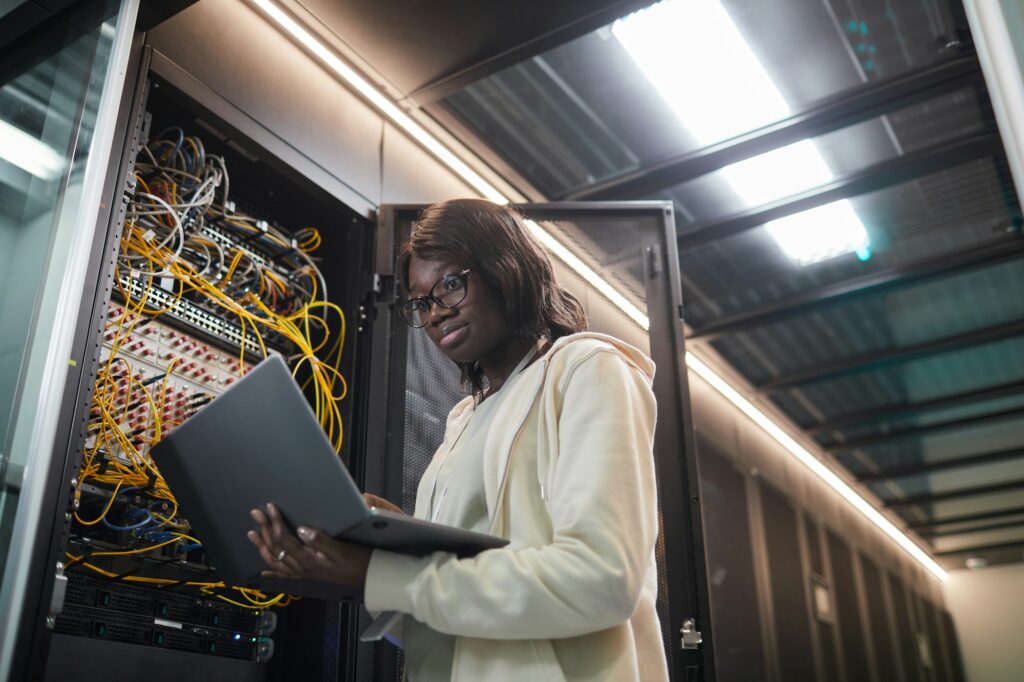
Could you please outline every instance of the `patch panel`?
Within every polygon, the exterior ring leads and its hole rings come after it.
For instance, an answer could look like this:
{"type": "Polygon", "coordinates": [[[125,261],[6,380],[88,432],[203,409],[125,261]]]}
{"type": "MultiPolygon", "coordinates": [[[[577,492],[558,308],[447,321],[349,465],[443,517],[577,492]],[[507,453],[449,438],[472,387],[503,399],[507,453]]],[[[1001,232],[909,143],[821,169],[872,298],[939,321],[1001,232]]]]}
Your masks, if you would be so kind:
{"type": "MultiPolygon", "coordinates": [[[[106,409],[113,414],[137,449],[144,453],[150,441],[164,435],[230,386],[251,369],[252,365],[214,345],[206,343],[163,322],[162,318],[144,317],[127,332],[128,324],[121,328],[119,321],[125,313],[122,305],[111,302],[108,306],[108,320],[104,334],[100,365],[108,368],[109,382],[104,387],[105,406],[94,405],[90,417],[95,420],[101,416],[101,410],[106,409]],[[110,353],[116,340],[118,344],[116,359],[110,362],[110,353]],[[155,416],[159,414],[161,427],[158,435],[155,416]]],[[[127,456],[115,448],[108,456],[127,461],[127,456]]]]}
{"type": "MultiPolygon", "coordinates": [[[[123,274],[120,278],[120,285],[132,300],[140,300],[145,296],[148,308],[163,310],[160,316],[176,323],[189,331],[207,338],[215,343],[241,349],[243,345],[247,355],[251,361],[262,357],[262,350],[257,336],[250,332],[242,330],[241,326],[216,315],[183,298],[177,298],[171,293],[156,285],[151,286],[123,274]]],[[[286,350],[275,346],[272,340],[264,336],[263,341],[267,349],[286,350]]]]}
{"type": "Polygon", "coordinates": [[[261,266],[270,266],[274,259],[273,254],[251,241],[247,241],[236,236],[211,224],[205,224],[200,231],[200,233],[226,250],[240,249],[261,266]]]}

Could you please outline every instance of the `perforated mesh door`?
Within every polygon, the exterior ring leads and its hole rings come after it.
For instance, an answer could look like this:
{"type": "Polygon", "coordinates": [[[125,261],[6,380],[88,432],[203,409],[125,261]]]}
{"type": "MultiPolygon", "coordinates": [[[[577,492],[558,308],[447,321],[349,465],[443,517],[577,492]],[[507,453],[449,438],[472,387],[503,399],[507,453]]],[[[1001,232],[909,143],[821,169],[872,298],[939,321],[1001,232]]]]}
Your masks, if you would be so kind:
{"type": "MultiPolygon", "coordinates": [[[[403,326],[397,332],[404,335],[407,350],[405,358],[405,399],[401,499],[403,509],[412,512],[419,480],[443,438],[448,410],[466,394],[459,385],[458,369],[437,350],[422,331],[403,326]]],[[[648,316],[645,258],[651,258],[646,248],[661,235],[663,215],[648,212],[626,217],[621,210],[605,216],[589,212],[585,219],[542,221],[541,225],[603,277],[643,316],[648,316]]],[[[651,338],[645,329],[562,261],[552,257],[558,282],[579,298],[588,315],[590,330],[617,337],[651,355],[651,338]]],[[[656,550],[659,575],[658,607],[667,651],[672,651],[672,628],[669,613],[669,586],[665,547],[662,532],[656,550]]],[[[403,211],[398,214],[396,244],[408,234],[415,210],[403,211]]],[[[669,419],[678,406],[658,404],[661,419],[669,419]]],[[[658,471],[659,499],[664,499],[662,476],[658,471]]],[[[671,373],[669,367],[659,367],[659,372],[671,373]]],[[[680,495],[674,486],[667,494],[680,495]]],[[[668,287],[667,282],[661,281],[658,285],[668,287]]]]}
{"type": "Polygon", "coordinates": [[[408,348],[406,371],[404,438],[401,506],[410,514],[414,509],[417,486],[435,451],[443,439],[447,415],[456,402],[465,395],[459,386],[459,372],[455,365],[441,354],[422,330],[406,328],[408,348]]]}

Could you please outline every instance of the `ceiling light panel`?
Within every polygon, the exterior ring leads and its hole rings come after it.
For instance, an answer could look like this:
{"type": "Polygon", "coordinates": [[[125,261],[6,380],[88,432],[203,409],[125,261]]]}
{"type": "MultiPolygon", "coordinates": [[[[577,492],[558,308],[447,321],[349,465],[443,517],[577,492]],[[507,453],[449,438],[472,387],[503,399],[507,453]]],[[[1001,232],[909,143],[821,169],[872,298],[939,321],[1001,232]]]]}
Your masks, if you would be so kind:
{"type": "MultiPolygon", "coordinates": [[[[640,11],[614,23],[612,33],[701,147],[707,146],[788,117],[792,111],[771,78],[718,0],[671,0],[640,11]]],[[[804,140],[722,168],[721,175],[746,206],[758,206],[823,185],[834,177],[812,140],[804,140]]],[[[869,238],[863,225],[847,201],[841,201],[826,210],[814,210],[780,220],[766,228],[783,252],[798,264],[806,265],[847,253],[869,254],[869,238]]]]}

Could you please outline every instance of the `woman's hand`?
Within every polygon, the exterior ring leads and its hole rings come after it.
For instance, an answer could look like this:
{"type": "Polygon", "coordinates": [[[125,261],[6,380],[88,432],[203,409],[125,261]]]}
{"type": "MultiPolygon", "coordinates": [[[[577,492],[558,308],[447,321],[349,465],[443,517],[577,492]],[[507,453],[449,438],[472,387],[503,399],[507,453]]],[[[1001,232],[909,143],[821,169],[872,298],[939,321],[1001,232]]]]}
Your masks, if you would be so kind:
{"type": "Polygon", "coordinates": [[[262,558],[269,568],[260,574],[269,577],[295,578],[336,583],[363,590],[372,550],[366,546],[338,541],[317,530],[301,527],[297,528],[297,536],[286,526],[278,509],[272,504],[267,504],[266,512],[253,508],[251,515],[259,530],[247,532],[248,538],[257,548],[262,558]]]}
{"type": "Polygon", "coordinates": [[[374,507],[403,514],[405,513],[400,507],[379,496],[368,493],[363,493],[362,495],[365,502],[368,506],[374,507]]]}

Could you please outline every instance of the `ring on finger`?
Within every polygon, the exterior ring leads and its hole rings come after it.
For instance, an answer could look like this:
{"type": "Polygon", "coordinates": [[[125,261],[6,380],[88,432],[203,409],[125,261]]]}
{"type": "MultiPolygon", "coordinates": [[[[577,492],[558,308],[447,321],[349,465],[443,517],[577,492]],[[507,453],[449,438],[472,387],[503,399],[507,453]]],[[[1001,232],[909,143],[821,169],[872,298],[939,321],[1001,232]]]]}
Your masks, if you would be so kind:
{"type": "Polygon", "coordinates": [[[276,558],[278,562],[283,562],[287,555],[287,551],[283,549],[282,549],[277,553],[276,558]]]}

